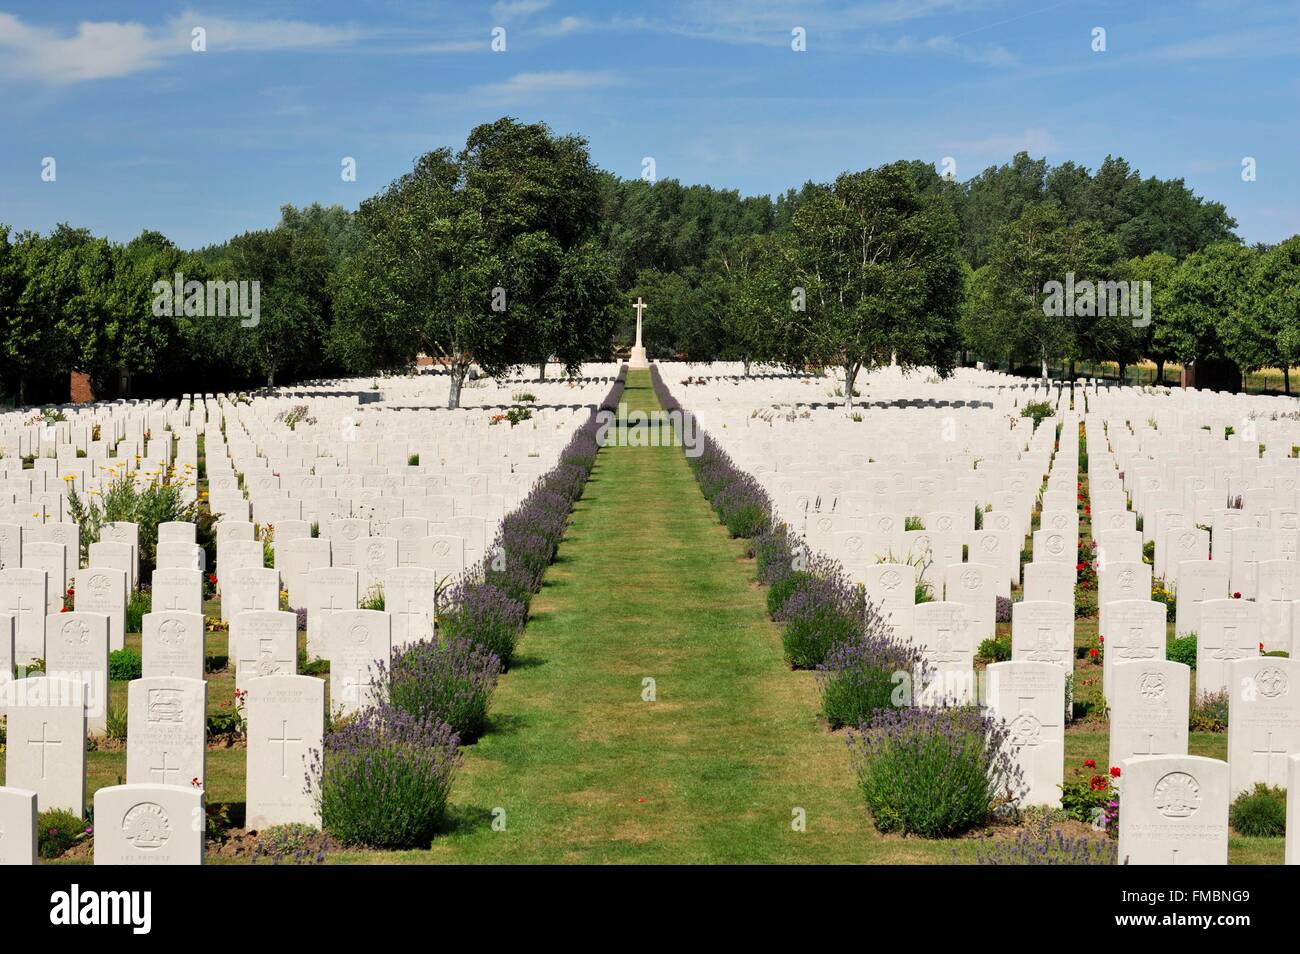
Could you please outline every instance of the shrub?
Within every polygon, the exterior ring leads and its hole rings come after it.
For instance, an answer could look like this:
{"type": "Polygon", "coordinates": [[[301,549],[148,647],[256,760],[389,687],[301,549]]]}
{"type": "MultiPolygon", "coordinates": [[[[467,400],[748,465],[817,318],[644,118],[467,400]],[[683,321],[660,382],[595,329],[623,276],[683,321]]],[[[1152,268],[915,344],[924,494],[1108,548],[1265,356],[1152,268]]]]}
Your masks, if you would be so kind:
{"type": "Polygon", "coordinates": [[[873,823],[878,830],[935,838],[955,836],[986,822],[1018,796],[1024,784],[1006,743],[1006,726],[973,707],[926,707],[877,710],[871,722],[850,738],[860,789],[873,823]]]}
{"type": "Polygon", "coordinates": [[[1226,690],[1203,695],[1197,694],[1198,698],[1193,701],[1189,719],[1189,730],[1194,731],[1219,732],[1227,731],[1229,715],[1229,694],[1226,690]]]}
{"type": "Polygon", "coordinates": [[[1171,640],[1167,647],[1166,658],[1171,661],[1182,663],[1189,666],[1194,672],[1196,668],[1197,656],[1197,638],[1194,633],[1189,635],[1171,640]]]}
{"type": "Polygon", "coordinates": [[[1010,635],[1001,635],[981,641],[977,650],[977,658],[987,663],[993,663],[1009,661],[1012,655],[1012,643],[1010,635]]]}
{"type": "Polygon", "coordinates": [[[250,862],[256,864],[265,856],[272,864],[288,863],[297,865],[306,864],[323,864],[328,850],[332,846],[327,836],[312,826],[300,823],[291,823],[271,827],[260,833],[252,852],[250,862]]]}
{"type": "Polygon", "coordinates": [[[214,554],[215,539],[212,514],[200,502],[186,503],[183,499],[183,487],[193,485],[195,478],[191,473],[179,473],[174,469],[159,474],[148,484],[138,483],[136,474],[122,474],[114,477],[99,495],[83,498],[76,491],[75,483],[67,483],[69,518],[79,526],[79,543],[82,560],[87,557],[89,544],[99,540],[103,524],[110,522],[133,522],[139,527],[138,554],[142,571],[146,577],[155,563],[159,523],[175,521],[195,523],[198,543],[206,549],[210,560],[214,554]]]}
{"type": "Polygon", "coordinates": [[[713,507],[733,538],[753,538],[764,532],[770,524],[771,503],[766,493],[754,478],[746,474],[738,477],[730,483],[713,498],[713,507]]]}
{"type": "Polygon", "coordinates": [[[905,517],[905,522],[904,531],[919,531],[925,529],[923,518],[917,515],[910,515],[905,517]]]}
{"type": "Polygon", "coordinates": [[[1054,416],[1054,411],[1050,403],[1043,401],[1030,401],[1020,410],[1020,416],[1031,418],[1036,429],[1045,418],[1054,416]]]}
{"type": "Polygon", "coordinates": [[[772,583],[768,590],[766,598],[768,613],[775,620],[782,620],[782,611],[787,601],[791,595],[808,584],[813,576],[806,571],[791,571],[772,583]]]}
{"type": "Polygon", "coordinates": [[[38,852],[39,858],[50,859],[57,858],[90,834],[91,828],[87,823],[72,813],[62,809],[52,809],[39,813],[37,821],[38,852]]]}
{"type": "Polygon", "coordinates": [[[812,575],[784,601],[782,616],[786,623],[783,635],[783,644],[786,658],[794,668],[811,669],[824,662],[832,648],[857,636],[862,632],[863,616],[857,592],[838,576],[828,577],[812,575]]]}
{"type": "Polygon", "coordinates": [[[1111,839],[1069,836],[1053,825],[1050,816],[1044,813],[1024,830],[1018,832],[1013,840],[1000,839],[992,841],[988,847],[976,846],[977,863],[983,865],[1115,865],[1117,861],[1117,843],[1111,839]]]}
{"type": "Polygon", "coordinates": [[[1286,833],[1286,790],[1262,783],[1257,783],[1252,791],[1240,793],[1230,806],[1230,825],[1239,835],[1251,837],[1283,837],[1286,833]]]}
{"type": "Polygon", "coordinates": [[[501,660],[503,668],[508,668],[517,641],[526,621],[527,610],[523,603],[510,598],[505,592],[490,584],[470,583],[459,584],[449,596],[449,608],[438,620],[439,629],[446,639],[466,639],[488,650],[501,660]]]}
{"type": "Polygon", "coordinates": [[[132,633],[141,633],[143,628],[143,616],[151,611],[151,593],[145,589],[132,592],[126,607],[124,623],[125,632],[132,633]]]}
{"type": "Polygon", "coordinates": [[[413,467],[420,466],[420,455],[417,453],[408,456],[407,465],[413,467]]]}
{"type": "Polygon", "coordinates": [[[818,680],[822,696],[822,712],[832,728],[861,725],[870,721],[877,710],[910,704],[911,699],[894,695],[899,683],[896,673],[905,673],[908,679],[925,679],[921,654],[910,644],[897,640],[889,629],[872,616],[864,633],[833,648],[818,669],[818,680]]]}
{"type": "Polygon", "coordinates": [[[419,719],[434,719],[448,724],[464,743],[470,743],[480,736],[485,729],[491,696],[502,669],[501,660],[489,651],[467,640],[459,639],[445,642],[433,641],[416,643],[395,654],[390,668],[381,662],[372,683],[376,698],[419,719]]]}
{"type": "Polygon", "coordinates": [[[141,678],[142,674],[142,659],[140,654],[133,650],[127,649],[114,650],[109,655],[109,678],[113,681],[129,681],[141,678]]]}
{"type": "Polygon", "coordinates": [[[802,550],[802,546],[792,534],[788,526],[781,524],[770,528],[754,539],[754,552],[758,581],[770,587],[780,579],[795,571],[794,565],[796,549],[802,550]]]}
{"type": "Polygon", "coordinates": [[[995,607],[995,621],[998,623],[1004,623],[1011,624],[1013,616],[1013,605],[1011,600],[1007,597],[997,596],[995,607]]]}
{"type": "Polygon", "coordinates": [[[372,706],[332,731],[325,739],[323,752],[313,751],[309,765],[307,786],[315,797],[324,829],[344,843],[382,849],[427,848],[444,819],[447,799],[459,759],[457,735],[445,723],[417,718],[401,710],[372,706]]]}

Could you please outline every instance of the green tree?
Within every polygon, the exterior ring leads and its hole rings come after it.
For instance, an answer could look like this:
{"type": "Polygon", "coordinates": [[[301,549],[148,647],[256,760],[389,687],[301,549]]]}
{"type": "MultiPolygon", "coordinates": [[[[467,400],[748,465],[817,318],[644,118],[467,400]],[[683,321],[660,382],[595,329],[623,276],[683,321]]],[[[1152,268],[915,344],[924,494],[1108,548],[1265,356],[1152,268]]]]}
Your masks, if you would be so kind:
{"type": "Polygon", "coordinates": [[[1084,221],[1068,222],[1055,202],[1029,206],[1023,216],[999,230],[986,270],[975,283],[976,309],[985,326],[979,338],[984,348],[997,341],[1013,353],[1038,360],[1042,377],[1048,377],[1049,361],[1054,358],[1072,359],[1096,351],[1100,330],[1096,315],[1081,314],[1080,303],[1051,297],[1072,279],[1077,283],[1098,281],[1104,278],[1103,262],[1107,256],[1106,245],[1095,224],[1084,221]]]}
{"type": "MultiPolygon", "coordinates": [[[[1175,354],[1182,363],[1195,366],[1198,387],[1220,382],[1215,373],[1219,362],[1230,361],[1238,370],[1255,365],[1258,349],[1234,318],[1234,309],[1239,308],[1249,283],[1256,253],[1235,242],[1221,242],[1187,256],[1172,274],[1169,299],[1164,310],[1167,319],[1156,329],[1155,339],[1160,346],[1175,354]],[[1233,344],[1225,345],[1225,333],[1233,344]]],[[[1227,385],[1241,386],[1237,378],[1226,380],[1227,385]]]]}
{"type": "Polygon", "coordinates": [[[931,365],[944,375],[954,367],[962,276],[957,248],[957,224],[949,203],[940,194],[924,199],[906,163],[895,163],[877,169],[843,175],[801,205],[781,239],[779,258],[788,309],[773,306],[772,315],[778,322],[774,345],[780,362],[789,367],[834,366],[843,369],[846,406],[851,406],[856,375],[862,368],[897,361],[903,367],[931,365]]]}

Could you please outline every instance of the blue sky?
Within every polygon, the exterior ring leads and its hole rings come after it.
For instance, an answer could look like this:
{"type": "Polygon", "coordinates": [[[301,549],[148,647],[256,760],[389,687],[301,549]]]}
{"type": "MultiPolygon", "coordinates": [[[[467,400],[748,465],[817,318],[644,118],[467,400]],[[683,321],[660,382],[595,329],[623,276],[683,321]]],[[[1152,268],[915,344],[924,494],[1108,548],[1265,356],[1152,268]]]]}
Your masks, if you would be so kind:
{"type": "Polygon", "coordinates": [[[507,0],[494,3],[373,0],[310,3],[0,2],[0,223],[44,230],[63,220],[124,241],[148,226],[191,248],[275,223],[282,202],[357,204],[409,169],[416,155],[441,145],[459,146],[472,126],[508,114],[588,137],[596,164],[629,178],[640,174],[643,157],[654,156],[658,176],[765,194],[899,158],[954,159],[961,180],[1023,148],[1057,163],[1069,158],[1093,168],[1109,153],[1122,154],[1145,174],[1185,178],[1198,193],[1226,204],[1246,241],[1277,241],[1300,231],[1300,69],[1300,4],[1226,0],[1014,2],[1007,0],[893,0],[798,3],[686,0],[643,3],[507,0]],[[357,159],[357,182],[342,182],[339,165],[345,155],[357,159]],[[207,52],[190,50],[193,27],[207,30],[207,52]],[[807,30],[807,52],[790,50],[794,27],[807,30]],[[490,50],[491,30],[505,28],[506,51],[490,50]],[[41,162],[56,159],[57,181],[41,181],[41,162]],[[1257,180],[1242,182],[1241,161],[1256,159],[1257,180]],[[1106,29],[1106,51],[1092,51],[1093,27],[1106,29]]]}

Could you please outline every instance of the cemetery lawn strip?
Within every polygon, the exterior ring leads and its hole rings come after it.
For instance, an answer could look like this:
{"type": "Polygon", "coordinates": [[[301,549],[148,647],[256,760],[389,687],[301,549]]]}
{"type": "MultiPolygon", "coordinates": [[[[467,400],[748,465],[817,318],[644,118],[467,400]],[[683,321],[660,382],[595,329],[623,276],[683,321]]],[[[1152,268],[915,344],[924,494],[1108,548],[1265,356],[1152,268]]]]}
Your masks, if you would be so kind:
{"type": "MultiPolygon", "coordinates": [[[[500,682],[489,733],[465,752],[465,764],[453,790],[448,827],[428,852],[338,852],[334,860],[364,863],[387,860],[469,862],[948,862],[956,843],[880,837],[873,831],[857,792],[842,734],[830,734],[817,718],[818,700],[812,674],[791,672],[782,659],[779,631],[766,617],[763,591],[753,585],[753,563],[744,559],[745,543],[728,537],[701,494],[679,448],[603,448],[522,639],[514,668],[500,682]],[[792,809],[806,810],[807,832],[791,831],[792,809]],[[657,702],[642,701],[644,678],[656,680],[657,702]],[[493,810],[505,810],[506,830],[493,831],[493,810]]],[[[631,372],[624,398],[630,409],[658,407],[646,373],[631,372]]]]}

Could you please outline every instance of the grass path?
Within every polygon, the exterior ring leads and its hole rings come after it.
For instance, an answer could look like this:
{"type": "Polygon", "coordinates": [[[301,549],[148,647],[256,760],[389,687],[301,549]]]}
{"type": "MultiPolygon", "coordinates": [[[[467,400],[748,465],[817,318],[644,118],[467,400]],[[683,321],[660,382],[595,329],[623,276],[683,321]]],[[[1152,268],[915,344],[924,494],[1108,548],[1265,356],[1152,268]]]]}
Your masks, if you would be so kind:
{"type": "MultiPolygon", "coordinates": [[[[635,862],[940,861],[951,857],[952,845],[878,837],[871,828],[856,794],[844,741],[817,721],[817,694],[811,673],[791,673],[782,660],[778,629],[769,621],[742,542],[730,540],[703,499],[679,449],[611,447],[602,451],[522,640],[517,664],[499,685],[491,732],[469,751],[453,794],[452,827],[430,850],[403,854],[408,861],[635,862]],[[642,701],[643,679],[655,679],[657,702],[642,701]],[[806,810],[806,832],[792,831],[792,811],[806,810]],[[493,809],[505,809],[505,830],[493,829],[493,809]]],[[[631,372],[624,398],[631,409],[658,407],[646,372],[631,372]]]]}

